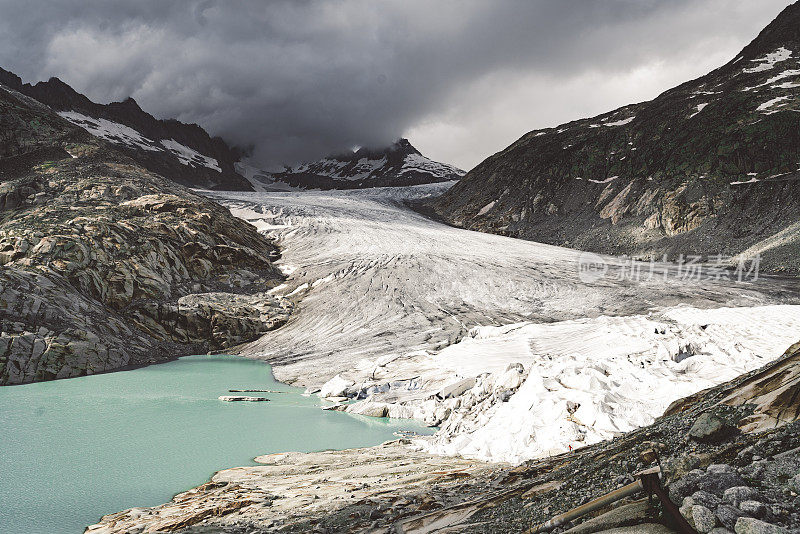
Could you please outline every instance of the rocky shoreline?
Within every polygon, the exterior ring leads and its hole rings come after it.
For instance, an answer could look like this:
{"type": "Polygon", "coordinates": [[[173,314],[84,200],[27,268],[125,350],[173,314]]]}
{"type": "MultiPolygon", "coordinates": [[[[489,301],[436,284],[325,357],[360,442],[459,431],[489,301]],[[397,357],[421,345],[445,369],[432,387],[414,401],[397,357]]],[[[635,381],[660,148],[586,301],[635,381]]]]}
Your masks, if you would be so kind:
{"type": "MultiPolygon", "coordinates": [[[[159,532],[243,534],[253,532],[477,532],[496,533],[519,532],[634,480],[635,472],[656,465],[671,499],[698,532],[718,534],[790,534],[800,528],[800,343],[793,345],[782,357],[758,370],[676,402],[655,423],[610,440],[562,454],[526,462],[515,467],[430,455],[411,449],[408,439],[387,443],[378,447],[318,453],[285,453],[256,458],[261,466],[229,469],[216,474],[209,483],[179,495],[169,503],[149,509],[138,508],[108,515],[86,531],[95,534],[159,532]]],[[[639,494],[610,505],[587,517],[553,530],[575,534],[606,533],[671,533],[676,528],[661,505],[652,505],[639,494]]]]}

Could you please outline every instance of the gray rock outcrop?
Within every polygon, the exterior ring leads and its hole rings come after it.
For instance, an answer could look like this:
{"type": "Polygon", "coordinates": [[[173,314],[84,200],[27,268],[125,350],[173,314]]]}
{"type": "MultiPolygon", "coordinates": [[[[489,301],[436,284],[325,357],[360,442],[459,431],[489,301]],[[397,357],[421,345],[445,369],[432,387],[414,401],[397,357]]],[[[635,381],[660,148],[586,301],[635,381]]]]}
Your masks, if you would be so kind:
{"type": "Polygon", "coordinates": [[[224,349],[251,340],[286,321],[291,307],[266,293],[283,278],[270,261],[279,256],[276,247],[251,226],[217,204],[143,168],[105,143],[63,120],[46,107],[5,88],[0,88],[0,221],[0,385],[72,377],[159,361],[185,354],[224,349]]]}

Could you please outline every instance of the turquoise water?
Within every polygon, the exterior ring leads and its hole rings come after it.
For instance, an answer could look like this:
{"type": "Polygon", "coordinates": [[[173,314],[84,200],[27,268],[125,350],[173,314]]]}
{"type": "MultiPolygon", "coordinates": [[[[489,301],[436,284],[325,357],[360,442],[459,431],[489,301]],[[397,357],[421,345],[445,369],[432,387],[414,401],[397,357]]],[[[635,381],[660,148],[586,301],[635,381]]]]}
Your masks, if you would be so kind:
{"type": "Polygon", "coordinates": [[[153,506],[170,500],[173,495],[205,482],[216,470],[243,465],[255,465],[251,458],[261,454],[285,451],[313,451],[375,445],[392,438],[397,429],[410,429],[424,434],[432,431],[414,422],[356,417],[341,413],[320,410],[317,397],[304,397],[301,390],[277,383],[265,363],[232,356],[190,356],[176,361],[133,370],[58,381],[0,388],[0,534],[42,534],[81,533],[86,525],[96,522],[102,515],[137,506],[153,506]],[[289,393],[252,393],[270,398],[271,402],[224,402],[217,399],[229,389],[274,389],[289,393]]]}

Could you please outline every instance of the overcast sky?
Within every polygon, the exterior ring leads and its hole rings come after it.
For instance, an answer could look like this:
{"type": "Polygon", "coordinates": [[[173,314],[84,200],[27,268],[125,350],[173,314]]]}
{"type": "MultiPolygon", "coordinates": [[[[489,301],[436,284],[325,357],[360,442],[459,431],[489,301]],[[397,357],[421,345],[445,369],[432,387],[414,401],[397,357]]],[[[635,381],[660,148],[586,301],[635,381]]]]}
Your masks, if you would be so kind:
{"type": "Polygon", "coordinates": [[[0,0],[0,65],[33,82],[56,75],[97,102],[104,103],[133,96],[144,109],[161,118],[172,117],[199,124],[236,145],[255,145],[254,158],[265,165],[299,162],[358,145],[379,146],[404,135],[427,156],[468,169],[529,131],[600,113],[628,103],[650,99],[668,88],[726,63],[788,4],[788,0],[280,0],[271,1],[55,0],[36,2],[0,0]]]}

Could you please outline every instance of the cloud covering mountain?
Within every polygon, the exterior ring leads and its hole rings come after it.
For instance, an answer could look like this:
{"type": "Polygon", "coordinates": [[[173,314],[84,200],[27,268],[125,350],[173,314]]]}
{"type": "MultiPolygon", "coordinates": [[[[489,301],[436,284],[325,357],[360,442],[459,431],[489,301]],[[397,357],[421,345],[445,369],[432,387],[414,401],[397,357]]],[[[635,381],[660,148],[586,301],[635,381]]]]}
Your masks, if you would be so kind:
{"type": "Polygon", "coordinates": [[[196,123],[238,145],[254,144],[254,156],[261,164],[274,165],[309,160],[356,145],[386,145],[404,134],[433,158],[468,168],[532,127],[547,126],[635,100],[650,98],[670,85],[720,65],[790,2],[783,0],[744,1],[708,0],[633,1],[442,1],[434,4],[420,0],[373,2],[365,0],[248,2],[55,0],[37,9],[13,0],[0,0],[0,64],[31,80],[58,76],[94,100],[104,102],[132,97],[157,115],[196,123]]]}

